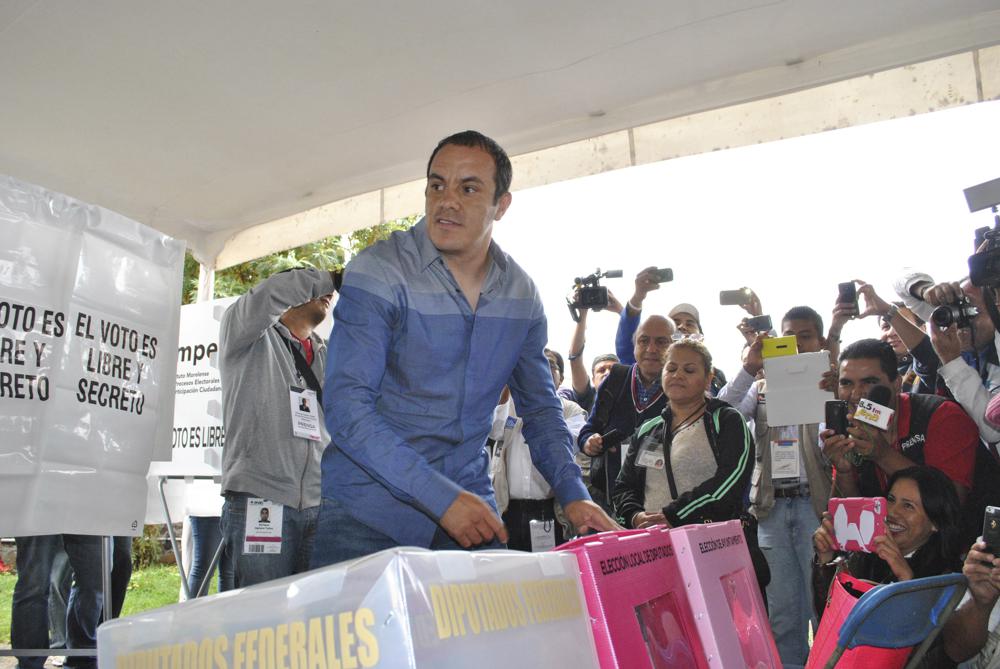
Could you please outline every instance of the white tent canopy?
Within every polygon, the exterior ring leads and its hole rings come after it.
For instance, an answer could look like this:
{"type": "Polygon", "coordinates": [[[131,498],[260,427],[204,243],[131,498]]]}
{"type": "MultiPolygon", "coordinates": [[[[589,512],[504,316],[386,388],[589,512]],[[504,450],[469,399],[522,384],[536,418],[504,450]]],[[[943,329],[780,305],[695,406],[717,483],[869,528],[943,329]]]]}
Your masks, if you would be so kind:
{"type": "Polygon", "coordinates": [[[187,241],[194,254],[210,267],[233,234],[319,206],[421,177],[429,150],[441,136],[472,126],[497,138],[514,155],[690,113],[752,100],[1000,43],[999,0],[784,0],[696,0],[605,2],[591,0],[424,2],[205,2],[5,0],[0,6],[0,172],[107,207],[187,241]]]}

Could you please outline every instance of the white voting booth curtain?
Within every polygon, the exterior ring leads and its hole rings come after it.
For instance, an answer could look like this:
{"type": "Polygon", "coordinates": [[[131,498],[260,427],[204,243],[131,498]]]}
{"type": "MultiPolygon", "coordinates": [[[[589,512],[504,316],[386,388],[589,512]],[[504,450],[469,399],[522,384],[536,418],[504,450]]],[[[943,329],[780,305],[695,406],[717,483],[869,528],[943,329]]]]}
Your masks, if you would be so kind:
{"type": "Polygon", "coordinates": [[[170,459],[179,312],[184,254],[184,244],[113,212],[0,175],[0,436],[0,534],[8,536],[66,533],[125,535],[141,533],[146,503],[146,475],[151,459],[170,459]]]}

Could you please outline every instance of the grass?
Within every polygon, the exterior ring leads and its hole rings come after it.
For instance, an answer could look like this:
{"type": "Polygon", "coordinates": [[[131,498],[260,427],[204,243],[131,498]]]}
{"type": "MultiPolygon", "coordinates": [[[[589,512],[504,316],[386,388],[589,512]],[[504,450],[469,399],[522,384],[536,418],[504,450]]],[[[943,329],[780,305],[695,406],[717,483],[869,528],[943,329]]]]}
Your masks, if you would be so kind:
{"type": "Polygon", "coordinates": [[[6,573],[0,573],[0,645],[10,646],[10,639],[11,604],[16,578],[11,572],[6,573]]]}
{"type": "MultiPolygon", "coordinates": [[[[158,565],[139,570],[135,570],[130,581],[122,613],[124,617],[177,602],[180,588],[180,577],[177,567],[173,565],[158,565]]],[[[11,605],[16,576],[10,573],[0,574],[0,645],[10,646],[11,605]]],[[[217,579],[213,579],[211,586],[211,593],[217,592],[217,579]]]]}

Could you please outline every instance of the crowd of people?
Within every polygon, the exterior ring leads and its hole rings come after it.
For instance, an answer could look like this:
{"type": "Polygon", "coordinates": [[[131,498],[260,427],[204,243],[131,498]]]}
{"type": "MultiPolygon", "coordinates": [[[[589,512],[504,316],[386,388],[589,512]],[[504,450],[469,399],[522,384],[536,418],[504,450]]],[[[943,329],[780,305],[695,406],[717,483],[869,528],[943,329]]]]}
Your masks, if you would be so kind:
{"type": "MultiPolygon", "coordinates": [[[[997,632],[990,616],[1000,594],[1000,556],[976,538],[975,521],[996,497],[999,426],[987,418],[989,398],[1000,385],[997,336],[979,288],[913,273],[900,277],[893,300],[884,300],[869,283],[854,282],[860,301],[836,301],[826,329],[819,309],[799,305],[785,311],[776,331],[734,321],[745,338],[739,370],[717,370],[697,306],[682,302],[664,314],[643,313],[644,300],[661,284],[655,267],[637,273],[634,292],[624,306],[609,293],[606,309],[619,317],[616,339],[584,359],[589,309],[582,309],[565,359],[546,338],[546,324],[537,289],[525,272],[492,241],[492,227],[511,206],[511,165],[502,147],[475,131],[443,138],[428,160],[425,218],[360,254],[340,274],[301,268],[267,278],[232,305],[221,322],[220,353],[226,438],[223,464],[221,529],[234,587],[247,586],[401,545],[440,549],[511,548],[542,551],[590,531],[742,520],[779,652],[787,664],[803,664],[834,573],[840,569],[881,583],[963,570],[970,592],[935,646],[935,667],[979,656],[983,666],[1000,667],[997,632]],[[830,370],[816,382],[846,402],[851,416],[875,386],[886,386],[893,418],[885,431],[852,421],[844,434],[818,424],[769,425],[764,350],[767,339],[793,336],[799,353],[829,352],[830,370]],[[886,530],[871,553],[837,554],[827,507],[830,497],[886,497],[886,530]],[[957,304],[961,298],[979,309],[966,328],[926,326],[933,308],[957,304]],[[850,319],[879,318],[883,337],[841,343],[841,330],[850,319]],[[329,343],[314,334],[337,294],[329,343]]],[[[15,595],[14,647],[37,647],[44,639],[21,634],[21,582],[15,595]]],[[[750,318],[764,315],[761,300],[748,289],[743,307],[750,318]]]]}

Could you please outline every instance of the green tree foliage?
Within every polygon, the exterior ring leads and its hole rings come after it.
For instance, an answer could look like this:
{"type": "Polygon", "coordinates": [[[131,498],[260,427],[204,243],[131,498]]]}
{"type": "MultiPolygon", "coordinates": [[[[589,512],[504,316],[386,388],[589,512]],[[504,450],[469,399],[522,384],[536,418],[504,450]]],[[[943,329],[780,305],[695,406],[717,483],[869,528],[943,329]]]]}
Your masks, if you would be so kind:
{"type": "MultiPolygon", "coordinates": [[[[332,236],[311,243],[254,260],[216,272],[214,297],[219,298],[240,295],[271,275],[287,269],[299,267],[311,267],[327,270],[341,269],[345,264],[346,254],[341,237],[332,236]]],[[[419,218],[414,215],[379,224],[370,228],[355,231],[349,235],[349,253],[351,257],[376,242],[387,238],[393,231],[409,229],[419,218]]],[[[197,300],[199,265],[191,255],[187,254],[185,259],[183,291],[183,303],[187,304],[197,300]]]]}

